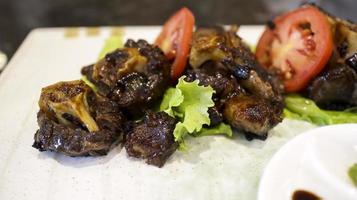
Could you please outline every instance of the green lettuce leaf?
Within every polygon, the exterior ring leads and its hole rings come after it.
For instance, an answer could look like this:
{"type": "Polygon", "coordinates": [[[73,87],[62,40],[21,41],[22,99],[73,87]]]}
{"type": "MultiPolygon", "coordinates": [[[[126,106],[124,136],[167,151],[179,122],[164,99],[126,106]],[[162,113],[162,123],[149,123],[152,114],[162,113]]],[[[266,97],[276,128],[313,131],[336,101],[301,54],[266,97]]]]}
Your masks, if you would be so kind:
{"type": "Polygon", "coordinates": [[[356,163],[350,167],[348,171],[348,174],[351,179],[356,186],[357,186],[357,163],[356,163]]]}
{"type": "Polygon", "coordinates": [[[178,106],[183,102],[184,98],[184,97],[180,89],[173,88],[169,88],[165,93],[164,97],[160,106],[160,110],[165,112],[170,115],[170,116],[175,117],[174,111],[173,109],[178,106]]]}
{"type": "Polygon", "coordinates": [[[204,136],[215,135],[219,135],[223,134],[229,137],[232,137],[233,133],[232,129],[231,129],[230,125],[228,125],[224,123],[221,123],[215,126],[206,128],[207,127],[203,127],[200,132],[198,132],[194,133],[194,136],[204,136]]]}
{"type": "Polygon", "coordinates": [[[98,59],[100,59],[104,58],[106,54],[115,50],[118,48],[121,48],[123,45],[122,35],[116,35],[114,36],[110,36],[110,37],[106,39],[105,43],[98,57],[98,59]]]}
{"type": "Polygon", "coordinates": [[[191,82],[187,82],[183,79],[186,77],[181,77],[178,82],[175,88],[171,88],[167,90],[165,94],[162,102],[160,106],[160,110],[165,112],[174,117],[179,121],[176,125],[174,132],[175,140],[179,142],[181,149],[185,149],[184,143],[184,139],[187,135],[198,136],[218,134],[224,134],[230,136],[232,135],[232,131],[229,125],[221,124],[216,127],[206,128],[201,128],[205,125],[210,125],[210,121],[208,112],[208,108],[214,106],[212,98],[213,93],[215,92],[212,87],[200,86],[198,80],[191,82]]]}
{"type": "Polygon", "coordinates": [[[354,111],[357,109],[351,109],[344,111],[331,111],[320,109],[315,103],[315,102],[309,99],[302,97],[298,95],[294,94],[295,95],[288,95],[285,99],[285,103],[284,116],[287,118],[302,120],[310,122],[319,125],[341,124],[342,123],[357,123],[357,113],[354,111]]]}
{"type": "Polygon", "coordinates": [[[186,128],[184,124],[182,122],[178,122],[176,125],[173,133],[175,138],[175,141],[179,143],[179,149],[182,150],[186,150],[186,146],[184,142],[184,137],[188,135],[189,133],[186,128]]]}
{"type": "Polygon", "coordinates": [[[197,80],[193,82],[188,82],[184,81],[184,77],[181,77],[176,87],[177,89],[181,91],[184,98],[181,104],[177,108],[178,113],[183,113],[183,123],[188,132],[192,133],[196,131],[200,131],[204,124],[209,125],[210,121],[208,112],[208,108],[214,106],[214,103],[212,99],[212,96],[214,92],[213,88],[209,86],[207,87],[199,86],[199,81],[197,80]]]}

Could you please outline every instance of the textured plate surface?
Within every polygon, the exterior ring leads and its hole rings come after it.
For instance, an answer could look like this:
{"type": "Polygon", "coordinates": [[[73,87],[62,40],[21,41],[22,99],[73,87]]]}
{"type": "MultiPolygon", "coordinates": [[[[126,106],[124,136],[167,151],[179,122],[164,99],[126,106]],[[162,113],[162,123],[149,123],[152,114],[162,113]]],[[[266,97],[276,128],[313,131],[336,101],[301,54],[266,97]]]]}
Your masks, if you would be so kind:
{"type": "MultiPolygon", "coordinates": [[[[197,138],[188,141],[189,152],[175,152],[164,167],[160,169],[127,157],[124,149],[118,147],[112,150],[108,156],[93,158],[73,158],[47,152],[41,153],[31,147],[34,133],[37,129],[36,115],[38,108],[37,102],[39,97],[41,88],[57,81],[79,79],[81,67],[92,63],[96,60],[106,38],[111,34],[124,34],[125,38],[142,38],[152,41],[161,29],[157,27],[133,27],[109,28],[71,28],[37,29],[31,32],[12,59],[0,77],[0,199],[4,200],[13,199],[59,199],[108,199],[112,200],[127,199],[161,199],[165,200],[174,199],[256,199],[259,179],[266,164],[276,150],[294,136],[308,129],[315,128],[311,124],[294,121],[285,121],[272,130],[268,140],[248,142],[238,133],[233,140],[217,136],[197,138]]],[[[256,26],[243,26],[238,33],[249,43],[254,44],[262,31],[262,27],[256,26]]]]}

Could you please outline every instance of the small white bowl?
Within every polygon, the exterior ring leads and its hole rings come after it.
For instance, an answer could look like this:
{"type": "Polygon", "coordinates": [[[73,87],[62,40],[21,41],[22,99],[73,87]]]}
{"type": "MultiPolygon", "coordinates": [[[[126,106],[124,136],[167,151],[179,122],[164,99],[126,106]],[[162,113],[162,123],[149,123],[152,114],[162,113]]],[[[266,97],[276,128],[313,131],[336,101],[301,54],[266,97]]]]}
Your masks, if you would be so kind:
{"type": "Polygon", "coordinates": [[[341,125],[326,126],[308,131],[298,136],[286,144],[275,154],[266,167],[260,182],[258,194],[258,200],[283,200],[292,199],[292,194],[297,190],[305,190],[311,192],[324,199],[332,199],[357,200],[357,187],[353,185],[347,173],[350,166],[357,162],[357,124],[345,124],[341,125]]]}

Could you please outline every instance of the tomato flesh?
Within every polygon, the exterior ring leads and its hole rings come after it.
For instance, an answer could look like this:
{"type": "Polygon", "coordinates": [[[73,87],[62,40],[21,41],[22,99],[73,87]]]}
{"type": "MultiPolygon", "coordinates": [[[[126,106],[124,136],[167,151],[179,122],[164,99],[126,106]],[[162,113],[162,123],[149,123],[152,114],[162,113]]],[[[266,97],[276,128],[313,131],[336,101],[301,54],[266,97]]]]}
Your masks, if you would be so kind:
{"type": "Polygon", "coordinates": [[[187,62],[194,26],[195,21],[192,12],[186,8],[182,8],[173,15],[168,20],[164,25],[162,31],[156,39],[155,44],[159,46],[165,54],[167,58],[173,61],[171,68],[171,76],[173,80],[177,80],[182,74],[185,68],[187,62]]]}
{"type": "Polygon", "coordinates": [[[284,83],[286,92],[296,92],[305,88],[309,81],[319,73],[324,68],[332,53],[333,47],[333,43],[331,26],[328,21],[327,17],[316,8],[311,6],[305,6],[277,17],[274,21],[275,28],[267,28],[260,39],[257,46],[256,57],[261,64],[267,68],[274,68],[279,74],[284,83]]]}

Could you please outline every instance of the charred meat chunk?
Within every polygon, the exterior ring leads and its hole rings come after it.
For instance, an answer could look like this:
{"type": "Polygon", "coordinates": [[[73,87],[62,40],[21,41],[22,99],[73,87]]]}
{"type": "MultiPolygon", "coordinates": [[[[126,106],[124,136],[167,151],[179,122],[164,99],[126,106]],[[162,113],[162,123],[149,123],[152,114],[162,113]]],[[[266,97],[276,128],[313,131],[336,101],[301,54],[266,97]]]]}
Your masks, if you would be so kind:
{"type": "Polygon", "coordinates": [[[229,99],[225,105],[224,110],[224,115],[229,124],[236,128],[243,130],[248,133],[253,133],[259,136],[266,137],[268,131],[272,128],[272,124],[276,124],[280,122],[281,118],[271,106],[270,102],[268,100],[254,96],[244,95],[238,95],[229,99]]]}
{"type": "Polygon", "coordinates": [[[219,124],[219,123],[223,122],[223,116],[218,107],[217,106],[216,104],[214,107],[210,107],[208,110],[208,112],[210,120],[210,126],[214,126],[219,124]]]}
{"type": "Polygon", "coordinates": [[[247,133],[256,135],[260,138],[265,138],[269,130],[282,120],[283,100],[281,83],[272,73],[265,70],[256,60],[253,54],[245,43],[236,34],[236,28],[226,31],[222,28],[200,28],[194,33],[189,61],[191,68],[186,71],[188,81],[200,80],[200,84],[212,86],[216,92],[213,99],[215,102],[215,109],[222,113],[223,120],[227,122],[232,126],[247,133]]]}
{"type": "Polygon", "coordinates": [[[239,84],[245,88],[248,92],[256,94],[264,98],[268,98],[273,100],[282,101],[282,85],[273,72],[269,72],[260,65],[256,60],[253,53],[250,50],[248,46],[244,43],[240,37],[236,35],[237,28],[233,27],[230,31],[226,31],[221,28],[199,28],[194,34],[189,62],[193,69],[202,67],[205,62],[212,61],[223,64],[228,71],[235,77],[239,84]]]}
{"type": "Polygon", "coordinates": [[[214,99],[219,98],[217,99],[222,99],[222,97],[226,97],[231,94],[235,92],[239,93],[244,92],[235,77],[226,68],[223,64],[211,61],[206,61],[208,62],[203,63],[200,68],[188,69],[185,74],[186,76],[185,81],[191,81],[198,80],[201,85],[207,86],[211,86],[215,90],[214,99]]]}
{"type": "Polygon", "coordinates": [[[42,89],[41,96],[39,102],[40,110],[37,115],[39,128],[34,137],[35,142],[32,146],[42,151],[55,151],[70,156],[89,156],[104,155],[116,144],[123,138],[122,125],[125,120],[117,104],[109,100],[94,93],[84,82],[77,80],[78,81],[60,82],[42,89]]]}
{"type": "Polygon", "coordinates": [[[36,132],[35,137],[35,141],[33,146],[41,151],[52,151],[60,153],[65,155],[72,156],[93,156],[106,155],[109,150],[118,142],[120,137],[118,133],[111,131],[107,130],[103,130],[92,132],[87,131],[80,128],[74,129],[59,123],[52,120],[43,112],[38,112],[38,122],[40,129],[36,132]]]}
{"type": "Polygon", "coordinates": [[[228,31],[226,31],[222,28],[217,27],[213,28],[200,28],[194,33],[189,62],[192,68],[199,68],[207,61],[212,61],[222,63],[236,78],[239,83],[246,86],[247,89],[252,90],[261,94],[268,98],[276,96],[277,93],[282,91],[282,85],[274,75],[263,68],[256,60],[253,53],[250,50],[248,46],[244,43],[240,37],[236,35],[237,27],[233,27],[228,31]],[[248,84],[252,82],[259,82],[259,84],[248,84]],[[257,74],[252,76],[252,71],[257,74]]]}
{"type": "Polygon", "coordinates": [[[317,5],[311,5],[317,7],[320,11],[324,13],[328,20],[331,25],[333,34],[334,44],[335,47],[333,55],[331,59],[335,60],[344,60],[356,53],[357,53],[357,24],[354,22],[342,19],[332,15],[319,7],[315,6],[317,5]],[[335,58],[337,57],[338,59],[335,58]]]}
{"type": "Polygon", "coordinates": [[[170,82],[170,64],[163,53],[158,47],[150,45],[145,40],[139,40],[136,42],[132,40],[128,40],[126,43],[124,48],[118,49],[110,53],[93,65],[82,68],[82,74],[86,76],[98,89],[98,93],[116,102],[119,106],[125,110],[128,115],[140,115],[144,109],[150,107],[158,99],[163,95],[170,82]]]}
{"type": "Polygon", "coordinates": [[[353,69],[346,65],[342,63],[338,64],[337,63],[331,66],[327,66],[322,73],[315,78],[309,85],[307,89],[308,95],[309,98],[313,99],[318,106],[325,109],[331,109],[338,110],[345,109],[351,106],[357,106],[357,73],[353,69]]]}
{"type": "Polygon", "coordinates": [[[336,109],[340,110],[357,105],[357,30],[357,24],[336,17],[319,8],[326,16],[331,24],[334,42],[334,49],[331,57],[323,71],[310,82],[305,92],[307,97],[308,97],[315,101],[317,105],[325,109],[336,109]]]}
{"type": "Polygon", "coordinates": [[[133,157],[145,159],[147,163],[155,166],[162,167],[171,154],[177,149],[178,145],[175,141],[173,133],[176,123],[175,119],[171,117],[167,114],[163,112],[153,113],[155,112],[147,111],[143,119],[143,120],[133,125],[130,131],[126,136],[125,147],[128,155],[133,157]]]}

